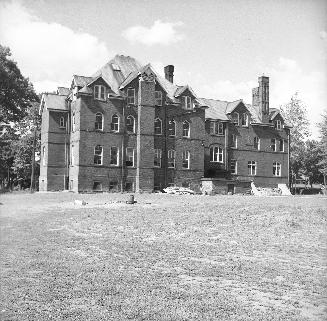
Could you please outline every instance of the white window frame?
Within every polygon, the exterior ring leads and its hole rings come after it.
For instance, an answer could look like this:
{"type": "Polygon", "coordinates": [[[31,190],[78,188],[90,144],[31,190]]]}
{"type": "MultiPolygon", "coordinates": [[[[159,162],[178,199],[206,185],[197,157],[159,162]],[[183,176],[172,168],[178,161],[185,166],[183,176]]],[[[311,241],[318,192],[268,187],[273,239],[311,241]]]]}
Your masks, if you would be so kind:
{"type": "Polygon", "coordinates": [[[162,106],[162,91],[155,91],[155,105],[158,106],[162,106]]]}
{"type": "Polygon", "coordinates": [[[247,113],[243,113],[241,119],[241,123],[242,127],[248,127],[248,115],[247,113]],[[245,124],[242,123],[244,122],[245,124]]]}
{"type": "Polygon", "coordinates": [[[224,134],[224,123],[219,121],[217,123],[217,131],[219,136],[223,136],[224,134]]]}
{"type": "Polygon", "coordinates": [[[277,162],[274,162],[273,165],[273,176],[276,177],[281,177],[281,164],[277,162]]]}
{"type": "Polygon", "coordinates": [[[253,145],[255,150],[260,150],[260,138],[257,136],[254,137],[254,141],[253,145]],[[256,145],[256,139],[257,141],[257,148],[256,145]]]}
{"type": "Polygon", "coordinates": [[[162,156],[162,150],[160,149],[155,149],[154,154],[154,167],[159,168],[161,168],[162,156]],[[156,161],[157,159],[157,163],[156,161]]]}
{"type": "Polygon", "coordinates": [[[255,161],[248,161],[248,175],[251,176],[256,176],[257,172],[257,162],[255,161]]]}
{"type": "Polygon", "coordinates": [[[276,129],[278,130],[282,130],[282,124],[281,120],[278,120],[277,118],[276,123],[276,129]]]}
{"type": "Polygon", "coordinates": [[[119,148],[116,146],[111,146],[110,149],[110,165],[113,166],[118,166],[119,164],[119,148]],[[112,160],[113,153],[113,149],[116,149],[116,163],[113,163],[112,160]]]}
{"type": "Polygon", "coordinates": [[[223,163],[224,157],[223,152],[223,148],[220,146],[211,146],[210,149],[210,162],[212,162],[223,163]]]}
{"type": "Polygon", "coordinates": [[[235,112],[233,112],[231,116],[232,123],[236,126],[239,126],[240,121],[239,118],[239,113],[235,112]]]}
{"type": "Polygon", "coordinates": [[[168,163],[168,168],[175,168],[176,162],[176,154],[175,150],[168,150],[168,155],[167,159],[168,163]],[[173,164],[173,166],[171,166],[169,165],[173,164]]]}
{"type": "Polygon", "coordinates": [[[76,128],[76,123],[75,112],[73,112],[72,117],[72,131],[74,132],[76,128]]]}
{"type": "Polygon", "coordinates": [[[104,97],[106,97],[105,92],[105,86],[101,85],[95,85],[94,88],[94,99],[103,101],[107,98],[104,97]]]}
{"type": "Polygon", "coordinates": [[[237,160],[233,159],[231,159],[230,164],[230,170],[231,174],[236,175],[237,173],[237,160]],[[235,164],[234,165],[234,166],[231,165],[235,164]]]}
{"type": "Polygon", "coordinates": [[[223,122],[217,121],[210,121],[210,133],[211,135],[215,135],[224,136],[224,126],[223,122]]]}
{"type": "Polygon", "coordinates": [[[182,158],[182,168],[185,169],[190,169],[190,152],[188,151],[183,151],[182,158]],[[184,166],[184,163],[187,162],[187,167],[184,166]]]}
{"type": "Polygon", "coordinates": [[[111,131],[115,132],[119,132],[120,119],[118,115],[117,114],[113,114],[115,115],[112,115],[111,120],[111,131]],[[117,116],[117,122],[115,122],[113,121],[115,116],[116,118],[117,116]]]}
{"type": "Polygon", "coordinates": [[[182,96],[183,100],[183,105],[184,109],[189,110],[193,109],[192,108],[192,98],[189,96],[182,96]]]}
{"type": "Polygon", "coordinates": [[[44,145],[42,148],[42,163],[44,167],[46,164],[46,160],[45,156],[46,152],[46,148],[44,145]]]}
{"type": "Polygon", "coordinates": [[[279,151],[281,152],[285,152],[285,141],[282,139],[280,139],[279,142],[279,151]]]}
{"type": "Polygon", "coordinates": [[[99,145],[96,145],[94,148],[94,165],[103,165],[103,146],[99,145]],[[96,162],[95,161],[96,156],[98,158],[99,155],[100,157],[100,163],[96,162]],[[101,153],[96,153],[96,149],[100,147],[101,149],[101,153]]]}
{"type": "Polygon", "coordinates": [[[103,131],[104,118],[102,113],[96,113],[95,118],[95,130],[98,131],[103,131]],[[101,128],[99,128],[98,124],[100,124],[100,123],[97,119],[98,116],[101,116],[101,128]]]}
{"type": "Polygon", "coordinates": [[[183,137],[186,138],[190,138],[190,123],[186,120],[184,121],[183,122],[183,137]],[[184,124],[187,124],[188,126],[188,128],[186,129],[184,128],[184,124]],[[186,132],[187,134],[187,135],[185,134],[186,132]]]}
{"type": "Polygon", "coordinates": [[[176,136],[176,123],[174,119],[170,119],[172,120],[169,120],[168,125],[168,130],[169,136],[173,137],[176,136]],[[173,135],[172,133],[173,131],[173,135]]]}
{"type": "Polygon", "coordinates": [[[162,135],[162,120],[160,118],[156,118],[154,121],[154,134],[157,135],[162,135]],[[157,126],[156,125],[160,122],[160,134],[159,132],[156,132],[156,128],[157,130],[159,127],[157,126]]]}
{"type": "Polygon", "coordinates": [[[135,119],[132,115],[128,115],[126,119],[126,130],[131,133],[135,133],[135,119]],[[130,120],[132,120],[133,123],[133,127],[132,131],[128,130],[128,127],[127,122],[130,120]]]}
{"type": "Polygon", "coordinates": [[[135,105],[135,88],[128,88],[127,91],[127,104],[130,105],[135,105]]]}
{"type": "Polygon", "coordinates": [[[59,127],[62,128],[66,128],[65,119],[64,115],[63,117],[62,115],[59,120],[59,127]]]}
{"type": "Polygon", "coordinates": [[[271,149],[274,153],[275,151],[276,153],[277,149],[276,139],[271,139],[271,149]]]}
{"type": "Polygon", "coordinates": [[[237,147],[237,135],[236,134],[232,134],[231,137],[232,137],[232,141],[233,145],[232,143],[231,147],[236,149],[237,147]]]}
{"type": "Polygon", "coordinates": [[[135,160],[134,153],[134,148],[128,147],[126,149],[126,161],[124,162],[131,161],[132,161],[132,165],[127,165],[126,163],[126,167],[134,167],[135,160]]]}

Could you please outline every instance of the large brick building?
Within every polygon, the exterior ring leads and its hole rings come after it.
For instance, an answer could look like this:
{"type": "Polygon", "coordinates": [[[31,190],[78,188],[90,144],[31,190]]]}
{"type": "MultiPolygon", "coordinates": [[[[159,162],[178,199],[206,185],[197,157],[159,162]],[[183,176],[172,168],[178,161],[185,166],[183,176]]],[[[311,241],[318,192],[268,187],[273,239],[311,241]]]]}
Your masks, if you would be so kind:
{"type": "Polygon", "coordinates": [[[218,180],[232,186],[253,180],[258,186],[275,186],[279,183],[288,183],[289,129],[279,111],[269,107],[269,77],[259,77],[259,86],[253,90],[253,104],[249,105],[240,100],[230,102],[201,98],[188,86],[178,86],[173,83],[174,66],[170,65],[165,67],[165,79],[157,74],[150,65],[141,66],[134,58],[117,55],[91,77],[74,75],[70,88],[59,87],[56,94],[47,93],[43,95],[40,107],[42,118],[41,143],[41,159],[39,185],[41,191],[68,189],[74,191],[151,191],[171,185],[186,186],[199,190],[202,181],[218,180]]]}

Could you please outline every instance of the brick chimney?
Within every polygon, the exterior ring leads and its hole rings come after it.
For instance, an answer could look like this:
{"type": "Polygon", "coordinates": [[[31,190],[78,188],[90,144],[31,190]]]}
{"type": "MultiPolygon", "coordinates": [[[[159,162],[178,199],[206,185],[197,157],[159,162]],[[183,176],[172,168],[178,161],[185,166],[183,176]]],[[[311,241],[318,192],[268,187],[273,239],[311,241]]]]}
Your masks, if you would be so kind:
{"type": "Polygon", "coordinates": [[[172,83],[173,83],[174,71],[174,66],[172,65],[166,65],[168,66],[164,67],[165,77],[166,79],[172,83]]]}
{"type": "Polygon", "coordinates": [[[263,123],[268,123],[269,121],[269,77],[263,76],[262,76],[258,78],[259,87],[255,88],[253,88],[252,93],[252,106],[254,107],[258,114],[260,119],[263,123]]]}

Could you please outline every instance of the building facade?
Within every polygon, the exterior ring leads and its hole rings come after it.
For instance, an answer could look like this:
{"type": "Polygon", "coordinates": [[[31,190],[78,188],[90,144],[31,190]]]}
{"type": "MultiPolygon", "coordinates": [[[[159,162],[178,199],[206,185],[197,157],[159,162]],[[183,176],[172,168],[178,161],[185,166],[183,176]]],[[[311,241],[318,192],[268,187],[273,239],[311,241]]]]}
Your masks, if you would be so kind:
{"type": "Polygon", "coordinates": [[[228,102],[198,97],[188,85],[178,86],[173,83],[174,66],[170,65],[165,67],[165,78],[158,75],[149,64],[143,66],[132,57],[117,55],[91,77],[73,75],[71,88],[59,87],[56,94],[44,93],[39,110],[42,117],[41,142],[41,155],[39,185],[40,191],[69,190],[77,192],[96,191],[134,191],[138,192],[160,190],[168,186],[177,185],[200,190],[203,178],[227,180],[234,182],[254,181],[258,186],[276,186],[280,183],[288,183],[289,137],[289,129],[278,109],[269,108],[269,77],[259,77],[259,86],[253,90],[253,105],[245,104],[242,100],[228,102]]]}

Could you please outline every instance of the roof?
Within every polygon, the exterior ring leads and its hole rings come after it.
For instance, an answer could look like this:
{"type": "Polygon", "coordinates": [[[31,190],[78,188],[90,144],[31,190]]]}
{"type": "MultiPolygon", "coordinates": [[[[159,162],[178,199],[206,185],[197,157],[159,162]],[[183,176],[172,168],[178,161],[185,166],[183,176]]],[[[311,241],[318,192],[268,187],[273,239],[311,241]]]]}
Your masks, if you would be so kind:
{"type": "Polygon", "coordinates": [[[226,107],[226,114],[232,113],[237,106],[242,102],[243,102],[242,99],[237,100],[232,102],[229,102],[226,107]]]}
{"type": "Polygon", "coordinates": [[[196,96],[191,87],[187,85],[183,86],[178,86],[175,92],[174,96],[177,97],[178,97],[187,90],[191,91],[189,92],[194,96],[192,97],[196,97],[196,96]]]}
{"type": "Polygon", "coordinates": [[[269,119],[272,120],[279,114],[280,114],[280,110],[275,108],[270,108],[269,111],[269,119]]]}
{"type": "Polygon", "coordinates": [[[256,109],[250,104],[245,104],[245,105],[249,111],[251,115],[251,121],[255,123],[261,123],[260,118],[258,114],[256,109]]]}
{"type": "Polygon", "coordinates": [[[93,80],[93,77],[89,77],[77,75],[73,75],[73,80],[78,87],[83,87],[89,83],[93,80]]]}
{"type": "Polygon", "coordinates": [[[224,101],[202,98],[197,98],[198,103],[199,101],[200,106],[205,106],[210,107],[205,110],[205,118],[213,119],[228,120],[228,118],[225,112],[228,102],[224,101]]]}
{"type": "Polygon", "coordinates": [[[62,95],[55,94],[51,93],[45,93],[44,95],[43,93],[42,99],[40,105],[39,113],[41,114],[44,106],[47,109],[57,110],[66,111],[68,110],[68,108],[66,104],[66,96],[62,95]]]}
{"type": "Polygon", "coordinates": [[[80,93],[89,94],[93,94],[93,92],[91,88],[89,88],[86,84],[83,88],[78,91],[80,93]]]}
{"type": "Polygon", "coordinates": [[[58,95],[62,95],[67,96],[70,94],[70,89],[65,87],[58,87],[57,91],[58,95]]]}

